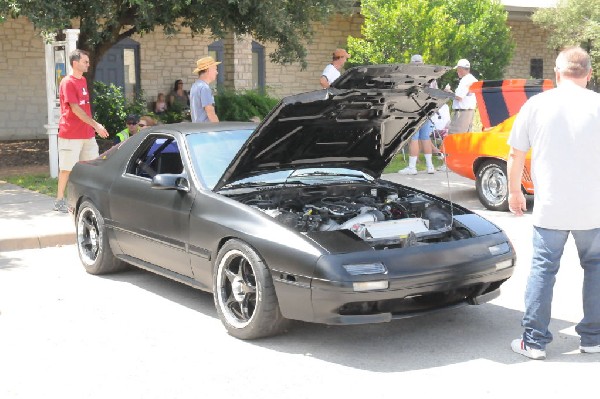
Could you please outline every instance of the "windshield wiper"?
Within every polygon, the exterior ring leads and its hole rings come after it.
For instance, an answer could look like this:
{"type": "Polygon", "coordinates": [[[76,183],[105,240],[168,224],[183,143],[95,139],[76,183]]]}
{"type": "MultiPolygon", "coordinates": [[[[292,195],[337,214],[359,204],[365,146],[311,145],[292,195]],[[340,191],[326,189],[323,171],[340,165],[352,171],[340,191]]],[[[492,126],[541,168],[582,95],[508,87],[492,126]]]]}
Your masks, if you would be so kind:
{"type": "Polygon", "coordinates": [[[252,187],[271,187],[279,186],[300,185],[304,186],[308,184],[300,181],[294,180],[292,181],[270,182],[246,182],[232,183],[224,186],[223,189],[247,188],[252,187]]]}
{"type": "Polygon", "coordinates": [[[341,173],[321,171],[316,171],[314,172],[302,173],[293,175],[294,178],[303,177],[351,177],[364,180],[369,180],[363,175],[354,174],[348,173],[341,173]]]}

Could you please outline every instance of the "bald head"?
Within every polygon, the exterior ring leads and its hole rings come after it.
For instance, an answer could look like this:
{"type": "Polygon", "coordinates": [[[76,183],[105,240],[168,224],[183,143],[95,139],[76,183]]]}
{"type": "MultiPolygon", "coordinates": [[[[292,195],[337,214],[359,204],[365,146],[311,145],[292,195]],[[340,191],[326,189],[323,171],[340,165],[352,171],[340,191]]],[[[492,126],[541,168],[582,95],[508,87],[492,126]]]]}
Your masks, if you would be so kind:
{"type": "Polygon", "coordinates": [[[591,60],[589,55],[586,51],[579,47],[569,47],[560,52],[556,60],[555,71],[561,75],[569,78],[578,79],[582,79],[587,77],[591,70],[591,60]]]}

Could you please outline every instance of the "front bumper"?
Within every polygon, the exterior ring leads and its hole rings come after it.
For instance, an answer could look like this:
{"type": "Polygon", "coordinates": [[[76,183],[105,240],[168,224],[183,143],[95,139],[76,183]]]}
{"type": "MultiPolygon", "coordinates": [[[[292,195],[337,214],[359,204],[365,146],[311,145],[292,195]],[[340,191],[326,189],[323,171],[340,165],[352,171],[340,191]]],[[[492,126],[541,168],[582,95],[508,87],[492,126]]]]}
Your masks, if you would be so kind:
{"type": "Polygon", "coordinates": [[[503,232],[473,239],[391,250],[363,252],[322,257],[318,262],[316,277],[303,285],[296,280],[292,286],[284,281],[275,279],[276,285],[288,285],[278,289],[283,315],[294,319],[327,324],[359,324],[385,322],[395,319],[411,317],[451,308],[484,303],[498,297],[502,283],[512,276],[516,258],[511,244],[507,253],[493,256],[489,253],[489,246],[508,241],[503,232]],[[388,272],[380,275],[352,276],[332,272],[343,270],[342,264],[380,261],[386,265],[388,272]],[[354,291],[354,283],[358,282],[387,280],[387,289],[368,291],[354,291]],[[287,301],[284,292],[294,292],[295,301],[287,301]],[[298,299],[310,297],[311,309],[298,299]]]}

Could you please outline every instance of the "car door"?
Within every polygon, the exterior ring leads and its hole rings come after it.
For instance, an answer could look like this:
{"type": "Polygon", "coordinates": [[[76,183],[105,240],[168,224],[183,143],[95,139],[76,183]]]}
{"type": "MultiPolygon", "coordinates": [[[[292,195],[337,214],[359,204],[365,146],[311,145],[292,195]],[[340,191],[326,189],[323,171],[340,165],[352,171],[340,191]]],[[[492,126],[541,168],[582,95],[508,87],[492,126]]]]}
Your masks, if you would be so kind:
{"type": "Polygon", "coordinates": [[[188,249],[189,231],[189,216],[195,196],[193,190],[160,189],[152,188],[152,178],[157,174],[167,173],[180,175],[186,178],[187,174],[176,138],[168,134],[151,134],[142,143],[134,154],[122,176],[116,179],[110,191],[109,202],[110,212],[115,224],[115,233],[122,250],[125,254],[185,276],[193,277],[188,249]]]}

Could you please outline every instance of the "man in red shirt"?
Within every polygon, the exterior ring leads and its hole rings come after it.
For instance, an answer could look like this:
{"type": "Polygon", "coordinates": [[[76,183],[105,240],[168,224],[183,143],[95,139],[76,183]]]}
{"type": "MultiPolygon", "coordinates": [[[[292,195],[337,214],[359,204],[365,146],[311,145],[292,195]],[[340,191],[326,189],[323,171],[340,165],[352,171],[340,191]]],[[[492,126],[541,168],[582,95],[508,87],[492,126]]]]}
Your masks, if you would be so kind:
{"type": "Polygon", "coordinates": [[[105,128],[91,117],[91,107],[86,78],[82,75],[88,70],[90,62],[88,53],[77,48],[70,55],[69,59],[72,66],[72,74],[62,79],[59,88],[59,95],[61,115],[59,122],[58,144],[59,160],[59,170],[57,195],[54,207],[55,211],[67,212],[67,206],[64,198],[64,194],[71,170],[78,161],[90,160],[99,157],[99,150],[95,138],[95,130],[101,138],[107,138],[109,134],[105,128]]]}

